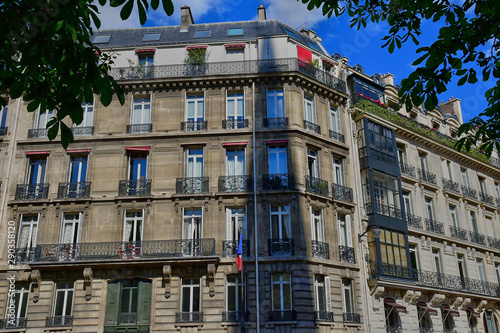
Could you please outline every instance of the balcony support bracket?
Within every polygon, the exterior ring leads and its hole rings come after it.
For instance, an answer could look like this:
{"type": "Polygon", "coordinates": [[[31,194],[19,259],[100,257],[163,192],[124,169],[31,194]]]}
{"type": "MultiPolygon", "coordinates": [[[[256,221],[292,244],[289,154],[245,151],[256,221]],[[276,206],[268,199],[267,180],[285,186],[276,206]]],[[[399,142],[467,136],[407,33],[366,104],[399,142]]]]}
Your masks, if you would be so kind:
{"type": "Polygon", "coordinates": [[[41,274],[39,270],[34,270],[31,272],[31,276],[33,291],[34,291],[33,300],[34,303],[37,303],[39,299],[40,291],[41,278],[41,274]]]}
{"type": "Polygon", "coordinates": [[[170,298],[171,292],[171,283],[170,285],[171,279],[172,269],[171,265],[164,265],[163,268],[163,278],[165,289],[165,298],[170,298]]]}
{"type": "Polygon", "coordinates": [[[208,264],[207,267],[207,276],[209,284],[209,295],[210,297],[214,297],[215,293],[215,277],[216,269],[214,264],[208,264]]]}
{"type": "Polygon", "coordinates": [[[463,301],[463,298],[459,296],[455,299],[455,300],[452,306],[454,309],[458,310],[463,301]]]}
{"type": "Polygon", "coordinates": [[[85,297],[86,301],[90,301],[92,296],[92,291],[93,273],[92,268],[88,267],[86,269],[85,267],[83,271],[84,283],[85,297]]]}
{"type": "Polygon", "coordinates": [[[445,299],[445,295],[443,294],[435,293],[437,294],[434,294],[430,302],[431,305],[434,306],[440,306],[441,304],[445,299]]]}

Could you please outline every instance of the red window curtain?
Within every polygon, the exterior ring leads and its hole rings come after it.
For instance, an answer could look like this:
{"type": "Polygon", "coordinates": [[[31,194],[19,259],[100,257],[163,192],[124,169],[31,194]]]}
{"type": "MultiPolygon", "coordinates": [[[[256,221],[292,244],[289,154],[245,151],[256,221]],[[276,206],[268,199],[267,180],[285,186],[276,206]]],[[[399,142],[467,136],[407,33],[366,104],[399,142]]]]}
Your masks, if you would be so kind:
{"type": "Polygon", "coordinates": [[[312,52],[301,47],[302,46],[297,45],[298,59],[305,62],[310,63],[312,60],[312,52]]]}

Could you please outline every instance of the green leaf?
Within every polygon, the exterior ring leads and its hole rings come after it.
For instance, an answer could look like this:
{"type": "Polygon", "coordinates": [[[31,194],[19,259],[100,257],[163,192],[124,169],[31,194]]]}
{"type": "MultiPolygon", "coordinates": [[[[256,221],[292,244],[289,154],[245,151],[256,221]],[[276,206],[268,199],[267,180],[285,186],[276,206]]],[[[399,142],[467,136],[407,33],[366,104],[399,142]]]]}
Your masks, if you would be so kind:
{"type": "Polygon", "coordinates": [[[392,54],[394,50],[395,46],[394,38],[390,43],[389,45],[388,52],[392,54]]]}
{"type": "Polygon", "coordinates": [[[111,87],[109,82],[104,82],[103,85],[102,92],[100,98],[101,102],[104,106],[108,106],[111,102],[112,98],[112,92],[111,87]]]}
{"type": "MultiPolygon", "coordinates": [[[[46,127],[49,128],[48,133],[48,137],[51,141],[55,139],[58,133],[59,127],[59,125],[57,119],[56,120],[52,125],[46,127]]],[[[48,125],[50,122],[47,124],[48,125]]]]}
{"type": "Polygon", "coordinates": [[[156,10],[159,6],[159,0],[151,0],[151,6],[153,10],[156,10]]]}
{"type": "Polygon", "coordinates": [[[128,0],[128,1],[122,8],[120,12],[120,16],[122,20],[125,20],[129,18],[131,14],[134,4],[134,0],[128,0]]]}
{"type": "Polygon", "coordinates": [[[143,25],[145,24],[147,20],[147,16],[146,11],[143,5],[140,0],[137,0],[137,2],[139,14],[140,21],[141,25],[143,25]]]}
{"type": "Polygon", "coordinates": [[[69,144],[74,142],[74,138],[73,133],[69,127],[63,122],[60,123],[61,127],[61,143],[64,149],[68,149],[66,148],[70,145],[69,144]]]}
{"type": "Polygon", "coordinates": [[[174,11],[174,6],[172,0],[162,0],[163,8],[166,14],[169,16],[173,15],[174,11]]]}
{"type": "Polygon", "coordinates": [[[36,100],[34,100],[28,104],[27,109],[30,112],[32,112],[36,110],[40,104],[40,101],[36,100]]]}

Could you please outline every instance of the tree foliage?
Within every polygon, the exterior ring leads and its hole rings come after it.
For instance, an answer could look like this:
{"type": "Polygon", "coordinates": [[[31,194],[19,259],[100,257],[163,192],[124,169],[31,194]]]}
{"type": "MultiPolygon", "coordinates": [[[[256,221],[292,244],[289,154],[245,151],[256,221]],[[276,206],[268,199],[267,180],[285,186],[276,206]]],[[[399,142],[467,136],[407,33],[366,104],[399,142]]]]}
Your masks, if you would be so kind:
{"type": "Polygon", "coordinates": [[[445,92],[453,77],[458,78],[458,85],[475,84],[480,80],[487,81],[492,77],[496,80],[496,84],[484,94],[489,106],[478,115],[460,127],[458,135],[465,134],[458,142],[456,147],[460,150],[463,146],[468,150],[475,144],[489,156],[495,146],[500,152],[500,0],[417,0],[353,0],[349,1],[331,0],[301,0],[306,4],[308,9],[321,8],[324,15],[329,17],[347,14],[350,18],[351,26],[360,29],[369,23],[387,22],[390,28],[383,38],[385,42],[384,46],[391,53],[409,40],[418,45],[421,34],[421,26],[424,21],[433,22],[439,30],[436,40],[430,45],[417,48],[418,58],[411,64],[418,67],[406,78],[401,82],[402,88],[399,93],[401,105],[405,104],[407,108],[423,105],[427,110],[433,110],[438,104],[438,94],[445,92]]]}
{"type": "MultiPolygon", "coordinates": [[[[141,25],[146,22],[148,8],[155,10],[160,7],[160,0],[19,0],[0,1],[0,13],[3,18],[0,22],[0,85],[0,91],[6,92],[14,99],[21,97],[27,104],[28,111],[32,112],[39,109],[42,114],[47,110],[54,110],[54,116],[47,124],[49,140],[55,139],[60,129],[62,145],[66,148],[73,139],[72,131],[62,120],[69,116],[73,123],[80,124],[83,119],[82,102],[93,102],[94,94],[100,95],[100,103],[106,106],[110,104],[115,94],[122,105],[125,99],[122,89],[108,73],[113,60],[110,56],[100,52],[99,48],[92,43],[93,25],[98,28],[102,25],[98,16],[97,1],[101,6],[108,5],[115,7],[122,6],[120,13],[121,19],[126,19],[131,15],[133,8],[137,6],[141,25]]],[[[168,15],[172,15],[174,8],[171,0],[161,0],[163,9],[168,15]]],[[[6,100],[0,97],[0,107],[6,106],[6,100]]]]}

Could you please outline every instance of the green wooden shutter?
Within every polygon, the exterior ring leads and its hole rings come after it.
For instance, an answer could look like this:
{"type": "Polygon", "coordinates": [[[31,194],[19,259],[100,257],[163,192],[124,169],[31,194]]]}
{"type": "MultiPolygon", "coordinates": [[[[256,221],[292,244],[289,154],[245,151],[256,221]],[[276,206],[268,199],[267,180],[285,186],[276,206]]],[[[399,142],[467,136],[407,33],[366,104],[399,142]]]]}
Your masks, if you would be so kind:
{"type": "Polygon", "coordinates": [[[139,282],[139,297],[138,302],[139,306],[138,308],[137,325],[149,325],[150,321],[152,289],[151,281],[141,280],[139,282]]]}
{"type": "Polygon", "coordinates": [[[106,306],[105,321],[105,325],[118,325],[118,320],[119,312],[121,283],[118,281],[114,282],[108,283],[107,294],[106,306]]]}

